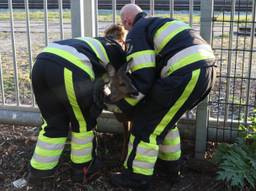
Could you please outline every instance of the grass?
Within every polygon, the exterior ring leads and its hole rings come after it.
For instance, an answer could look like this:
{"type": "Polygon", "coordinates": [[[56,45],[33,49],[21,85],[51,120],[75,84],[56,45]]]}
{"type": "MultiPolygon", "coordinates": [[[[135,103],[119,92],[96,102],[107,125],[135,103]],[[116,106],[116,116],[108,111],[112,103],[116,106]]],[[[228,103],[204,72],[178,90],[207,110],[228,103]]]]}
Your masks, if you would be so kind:
{"type": "MultiPolygon", "coordinates": [[[[43,10],[41,11],[36,11],[30,12],[30,20],[36,21],[45,19],[44,18],[44,14],[43,10]]],[[[25,20],[26,18],[26,13],[24,12],[18,11],[14,11],[13,14],[14,20],[20,20],[18,21],[25,20]]],[[[55,20],[59,19],[59,12],[55,11],[48,11],[48,19],[51,20],[55,20]]],[[[0,12],[0,20],[9,20],[10,18],[10,14],[7,12],[0,12]]],[[[63,11],[63,19],[70,19],[71,15],[70,11],[65,11],[67,10],[63,11]]]]}
{"type": "MultiPolygon", "coordinates": [[[[30,20],[35,21],[39,21],[44,19],[44,11],[42,10],[37,10],[35,11],[31,11],[30,14],[30,20]]],[[[14,10],[13,14],[14,20],[16,20],[21,21],[26,19],[26,15],[25,11],[16,11],[14,10]]],[[[59,12],[56,10],[48,10],[48,20],[50,21],[59,20],[59,12]]],[[[112,21],[112,14],[110,13],[99,13],[98,17],[98,21],[112,21]]],[[[234,20],[235,22],[239,21],[240,22],[246,22],[251,21],[252,18],[251,14],[246,17],[246,15],[240,15],[238,18],[238,15],[235,15],[234,20]]],[[[215,21],[223,22],[224,21],[230,21],[230,16],[228,15],[215,15],[214,18],[215,21]]],[[[189,14],[176,14],[178,13],[174,14],[174,18],[177,19],[187,22],[189,22],[189,14]]],[[[63,13],[63,17],[64,21],[70,20],[71,18],[71,14],[70,10],[64,8],[63,13]]],[[[10,16],[9,12],[0,12],[0,20],[9,20],[10,16]]],[[[193,15],[193,23],[197,24],[200,23],[200,15],[193,15]]],[[[160,13],[156,13],[155,17],[156,16],[164,17],[168,17],[171,15],[160,13]]],[[[116,18],[119,23],[120,21],[119,13],[116,18]]]]}
{"type": "MultiPolygon", "coordinates": [[[[44,14],[43,10],[39,10],[35,11],[31,11],[29,17],[30,15],[30,20],[35,21],[42,21],[44,18],[44,14]]],[[[26,20],[26,13],[24,12],[18,11],[14,11],[13,14],[14,21],[15,20],[21,21],[26,20]]],[[[51,21],[58,20],[59,18],[59,12],[55,10],[49,10],[48,13],[48,20],[51,21]]],[[[98,20],[101,21],[112,21],[112,14],[110,13],[100,13],[98,16],[98,20]]],[[[175,14],[175,18],[183,21],[188,22],[189,21],[189,17],[188,15],[180,14],[175,14]]],[[[5,21],[10,19],[10,15],[9,12],[0,12],[0,20],[5,20],[5,21]]],[[[67,21],[71,19],[71,14],[70,10],[63,10],[63,19],[67,21]]],[[[198,15],[194,15],[193,18],[193,22],[195,23],[199,23],[200,19],[200,16],[198,15]]],[[[169,14],[156,14],[155,16],[165,17],[169,17],[169,14]]],[[[116,17],[117,22],[120,22],[120,18],[118,14],[116,17]]]]}

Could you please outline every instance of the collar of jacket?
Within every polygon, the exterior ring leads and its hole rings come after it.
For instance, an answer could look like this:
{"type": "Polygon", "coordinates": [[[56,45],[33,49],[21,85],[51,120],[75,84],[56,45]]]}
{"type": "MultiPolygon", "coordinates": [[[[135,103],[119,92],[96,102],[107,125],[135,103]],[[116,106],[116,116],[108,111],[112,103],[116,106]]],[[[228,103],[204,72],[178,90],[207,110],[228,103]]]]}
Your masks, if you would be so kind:
{"type": "Polygon", "coordinates": [[[148,16],[147,15],[147,13],[143,12],[141,12],[137,14],[134,20],[133,25],[137,22],[140,18],[148,16]]]}

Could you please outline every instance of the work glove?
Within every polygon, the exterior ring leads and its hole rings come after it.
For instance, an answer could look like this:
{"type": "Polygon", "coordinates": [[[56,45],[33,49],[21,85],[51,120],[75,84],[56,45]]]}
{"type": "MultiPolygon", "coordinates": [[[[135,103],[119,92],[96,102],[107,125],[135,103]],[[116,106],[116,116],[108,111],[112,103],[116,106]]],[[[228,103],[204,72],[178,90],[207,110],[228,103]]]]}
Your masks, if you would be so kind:
{"type": "Polygon", "coordinates": [[[104,91],[104,87],[105,83],[104,80],[99,78],[100,79],[95,79],[93,83],[92,94],[92,100],[93,102],[90,108],[90,114],[91,118],[95,118],[96,119],[101,113],[104,107],[104,96],[105,98],[104,91]]]}
{"type": "Polygon", "coordinates": [[[120,122],[126,122],[131,121],[131,119],[127,114],[123,113],[121,113],[113,112],[116,119],[120,122]]]}

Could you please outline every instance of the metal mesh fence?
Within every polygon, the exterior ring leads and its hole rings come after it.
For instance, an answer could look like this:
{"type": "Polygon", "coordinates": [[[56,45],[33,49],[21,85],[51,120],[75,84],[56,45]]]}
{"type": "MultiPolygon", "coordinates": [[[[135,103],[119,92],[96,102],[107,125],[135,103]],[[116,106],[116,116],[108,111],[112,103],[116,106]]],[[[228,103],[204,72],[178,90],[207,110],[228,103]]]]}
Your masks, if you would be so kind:
{"type": "Polygon", "coordinates": [[[217,60],[218,69],[216,83],[214,90],[210,93],[210,119],[215,118],[217,125],[215,132],[215,139],[223,141],[232,139],[238,129],[237,127],[242,123],[244,124],[248,123],[249,117],[253,115],[253,111],[256,105],[255,96],[256,98],[256,67],[254,63],[256,61],[255,46],[255,1],[249,0],[244,1],[238,0],[223,0],[222,8],[216,5],[214,6],[213,29],[213,39],[212,44],[217,60]]]}
{"type": "MultiPolygon", "coordinates": [[[[253,110],[256,105],[256,89],[255,42],[255,0],[214,0],[214,9],[212,35],[212,46],[216,55],[218,68],[216,83],[214,88],[210,95],[209,104],[209,117],[208,134],[217,141],[222,141],[231,140],[236,135],[237,129],[240,123],[247,124],[249,117],[253,115],[253,110]]],[[[7,106],[11,105],[31,107],[35,107],[35,102],[33,96],[29,77],[33,61],[42,48],[50,42],[55,40],[71,38],[71,18],[70,1],[66,0],[40,0],[37,8],[33,7],[31,0],[9,0],[4,2],[6,8],[0,10],[0,43],[5,45],[0,47],[0,106],[7,106]]],[[[126,3],[133,2],[138,3],[147,12],[152,15],[166,17],[173,17],[184,21],[190,24],[199,34],[200,30],[200,0],[139,0],[135,1],[129,0],[111,0],[113,1],[96,0],[96,27],[97,31],[96,35],[101,35],[103,30],[109,25],[114,22],[120,22],[119,11],[121,6],[126,3]]],[[[196,118],[195,108],[184,117],[192,119],[196,118]]]]}
{"type": "Polygon", "coordinates": [[[1,9],[0,14],[0,43],[5,46],[0,46],[0,86],[1,90],[0,105],[13,105],[22,106],[22,105],[35,107],[35,101],[33,97],[30,81],[30,73],[34,61],[38,53],[50,42],[56,40],[67,38],[71,38],[71,34],[70,9],[63,9],[63,0],[56,0],[49,2],[46,0],[42,0],[40,9],[32,9],[31,1],[27,0],[20,1],[12,0],[8,0],[6,3],[7,8],[1,9]],[[54,4],[56,6],[53,10],[48,8],[54,4]]]}

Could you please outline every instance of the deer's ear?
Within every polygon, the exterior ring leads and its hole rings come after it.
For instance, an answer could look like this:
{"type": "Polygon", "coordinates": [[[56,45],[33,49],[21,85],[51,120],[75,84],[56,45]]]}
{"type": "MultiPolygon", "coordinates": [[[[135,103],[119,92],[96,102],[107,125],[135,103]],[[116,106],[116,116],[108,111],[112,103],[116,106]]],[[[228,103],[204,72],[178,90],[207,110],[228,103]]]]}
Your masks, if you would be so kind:
{"type": "Polygon", "coordinates": [[[110,77],[114,77],[114,76],[116,72],[115,68],[110,64],[109,63],[106,67],[107,72],[110,77]]]}

